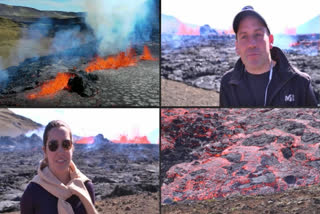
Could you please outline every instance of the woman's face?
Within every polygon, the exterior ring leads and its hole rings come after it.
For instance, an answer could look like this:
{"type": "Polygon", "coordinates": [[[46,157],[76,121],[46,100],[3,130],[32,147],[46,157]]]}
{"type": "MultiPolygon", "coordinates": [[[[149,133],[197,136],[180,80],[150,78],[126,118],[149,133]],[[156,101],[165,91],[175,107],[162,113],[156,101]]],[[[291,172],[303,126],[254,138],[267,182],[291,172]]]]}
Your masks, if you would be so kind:
{"type": "Polygon", "coordinates": [[[55,175],[60,174],[67,173],[69,169],[70,163],[72,159],[73,151],[73,146],[72,142],[70,138],[70,133],[68,129],[64,127],[55,127],[57,128],[52,128],[48,133],[48,139],[46,143],[46,148],[43,148],[44,151],[48,161],[49,168],[55,175]]]}

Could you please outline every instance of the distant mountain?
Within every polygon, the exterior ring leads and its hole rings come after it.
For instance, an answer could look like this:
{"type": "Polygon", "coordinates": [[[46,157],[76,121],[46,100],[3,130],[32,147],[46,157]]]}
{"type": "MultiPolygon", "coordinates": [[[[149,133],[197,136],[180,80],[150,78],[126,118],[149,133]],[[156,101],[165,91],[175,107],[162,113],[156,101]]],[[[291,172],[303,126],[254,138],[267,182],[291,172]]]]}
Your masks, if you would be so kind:
{"type": "Polygon", "coordinates": [[[315,17],[301,25],[297,27],[296,32],[298,34],[320,34],[320,15],[319,15],[315,17]]]}
{"type": "Polygon", "coordinates": [[[167,34],[188,35],[217,35],[218,33],[215,29],[211,28],[208,24],[201,26],[198,25],[185,23],[182,21],[173,16],[170,16],[163,14],[161,16],[161,33],[163,34],[167,34]]]}
{"type": "Polygon", "coordinates": [[[42,125],[33,121],[32,120],[22,116],[18,115],[7,109],[1,108],[0,109],[0,136],[6,136],[15,137],[21,134],[25,134],[30,131],[43,127],[42,125]]]}
{"type": "Polygon", "coordinates": [[[15,6],[3,4],[0,4],[0,16],[7,17],[19,17],[36,18],[43,17],[58,18],[62,19],[67,18],[74,18],[85,15],[83,14],[85,13],[66,12],[58,11],[41,11],[33,8],[20,6],[15,6]]]}
{"type": "Polygon", "coordinates": [[[192,24],[185,23],[173,16],[165,15],[166,14],[161,14],[161,33],[164,34],[176,34],[178,31],[181,24],[183,24],[187,27],[192,29],[199,28],[200,26],[192,24]]]}

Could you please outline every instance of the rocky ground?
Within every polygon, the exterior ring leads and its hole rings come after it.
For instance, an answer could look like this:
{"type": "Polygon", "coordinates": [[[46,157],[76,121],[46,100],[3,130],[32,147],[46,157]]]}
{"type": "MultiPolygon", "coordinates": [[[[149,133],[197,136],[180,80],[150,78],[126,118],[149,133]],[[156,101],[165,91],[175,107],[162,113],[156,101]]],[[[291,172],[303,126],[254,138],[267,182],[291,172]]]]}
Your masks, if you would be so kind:
{"type": "MultiPolygon", "coordinates": [[[[219,93],[220,83],[222,77],[224,73],[232,68],[239,57],[236,54],[234,45],[235,39],[231,36],[211,36],[207,37],[203,36],[178,36],[162,35],[161,42],[161,77],[167,79],[184,83],[187,85],[214,91],[219,93]]],[[[319,101],[320,99],[320,73],[319,60],[320,62],[319,46],[312,47],[298,46],[285,51],[288,58],[291,63],[302,71],[308,73],[312,79],[312,84],[319,101]]],[[[183,95],[176,93],[177,100],[171,99],[169,106],[181,106],[179,97],[183,95]]],[[[170,92],[167,88],[161,87],[162,94],[173,94],[176,92],[170,92]]],[[[176,91],[184,91],[186,87],[181,84],[181,89],[176,91]]],[[[194,94],[194,96],[206,96],[205,92],[201,95],[194,94]]],[[[219,103],[218,96],[215,102],[219,103]]]]}
{"type": "Polygon", "coordinates": [[[161,78],[161,106],[219,106],[219,93],[212,90],[208,90],[187,85],[183,83],[163,78],[161,78]]]}
{"type": "Polygon", "coordinates": [[[317,193],[319,192],[319,169],[320,115],[318,109],[162,109],[161,116],[161,197],[163,213],[228,213],[232,212],[241,213],[256,213],[260,212],[271,213],[280,210],[284,213],[290,213],[293,208],[294,213],[308,213],[316,213],[319,205],[317,193]]]}
{"type": "MultiPolygon", "coordinates": [[[[111,210],[115,210],[111,213],[138,213],[135,211],[147,212],[153,210],[151,213],[158,213],[159,206],[159,145],[131,144],[115,144],[103,138],[102,134],[95,137],[95,143],[91,145],[75,145],[75,150],[73,159],[78,168],[91,179],[94,185],[97,208],[103,213],[107,213],[111,210]]],[[[0,212],[14,212],[19,211],[19,204],[22,194],[28,183],[36,173],[37,166],[43,156],[41,148],[41,139],[36,135],[32,135],[31,137],[19,136],[15,138],[7,137],[1,137],[1,143],[0,160],[1,164],[0,171],[0,212]]]]}
{"type": "Polygon", "coordinates": [[[278,193],[269,195],[249,196],[241,196],[224,199],[216,199],[200,201],[175,202],[170,205],[162,205],[161,209],[161,213],[165,214],[206,214],[210,213],[221,214],[227,213],[240,214],[244,213],[253,214],[257,214],[261,213],[268,214],[274,214],[278,213],[289,214],[315,214],[319,212],[320,206],[320,185],[312,185],[314,186],[303,187],[286,191],[285,193],[278,193]]]}

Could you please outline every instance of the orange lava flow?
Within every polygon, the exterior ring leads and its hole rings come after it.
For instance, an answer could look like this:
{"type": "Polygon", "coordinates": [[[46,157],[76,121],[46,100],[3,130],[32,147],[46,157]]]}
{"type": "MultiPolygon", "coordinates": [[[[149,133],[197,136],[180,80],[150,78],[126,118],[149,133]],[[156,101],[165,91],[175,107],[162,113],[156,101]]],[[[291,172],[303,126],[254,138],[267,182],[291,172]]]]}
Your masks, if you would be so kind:
{"type": "Polygon", "coordinates": [[[49,95],[53,95],[57,93],[59,91],[67,87],[69,79],[75,75],[68,73],[58,73],[55,79],[47,82],[42,85],[41,88],[40,92],[34,93],[27,96],[29,99],[33,99],[49,95]]]}
{"type": "Polygon", "coordinates": [[[104,58],[98,56],[92,61],[89,64],[85,69],[86,72],[91,72],[96,70],[111,69],[117,69],[121,67],[127,67],[136,65],[137,60],[135,56],[136,54],[134,50],[135,49],[130,48],[126,53],[121,51],[118,55],[114,56],[110,56],[106,58],[108,59],[102,59],[104,58]]]}
{"type": "Polygon", "coordinates": [[[154,58],[153,58],[148,47],[146,46],[144,46],[143,55],[141,56],[140,57],[141,60],[150,60],[154,61],[158,59],[154,58]]]}
{"type": "Polygon", "coordinates": [[[113,143],[121,143],[138,144],[151,144],[147,137],[148,136],[136,136],[131,139],[129,139],[127,135],[120,135],[119,139],[112,140],[113,143]]]}
{"type": "Polygon", "coordinates": [[[93,144],[94,142],[94,137],[82,137],[82,138],[75,142],[75,143],[80,144],[93,144]]]}

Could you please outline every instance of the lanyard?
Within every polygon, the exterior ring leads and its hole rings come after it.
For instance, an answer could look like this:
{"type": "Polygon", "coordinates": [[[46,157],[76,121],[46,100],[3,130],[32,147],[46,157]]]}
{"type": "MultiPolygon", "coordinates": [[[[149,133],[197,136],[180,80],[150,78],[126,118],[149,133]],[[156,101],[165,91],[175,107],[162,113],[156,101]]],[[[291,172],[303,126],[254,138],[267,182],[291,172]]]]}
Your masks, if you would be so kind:
{"type": "Polygon", "coordinates": [[[264,107],[265,106],[267,105],[267,97],[269,85],[272,79],[273,71],[272,61],[271,60],[270,71],[269,76],[269,80],[265,90],[264,107]]]}

